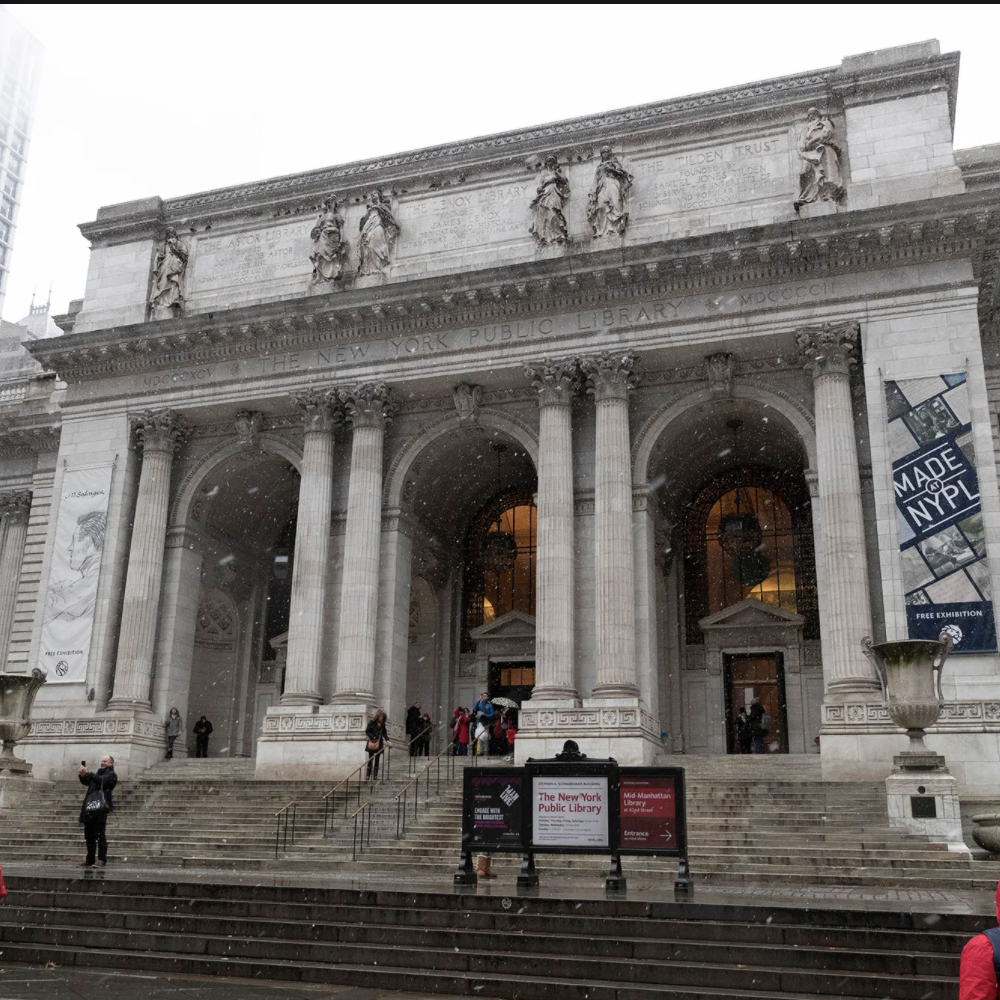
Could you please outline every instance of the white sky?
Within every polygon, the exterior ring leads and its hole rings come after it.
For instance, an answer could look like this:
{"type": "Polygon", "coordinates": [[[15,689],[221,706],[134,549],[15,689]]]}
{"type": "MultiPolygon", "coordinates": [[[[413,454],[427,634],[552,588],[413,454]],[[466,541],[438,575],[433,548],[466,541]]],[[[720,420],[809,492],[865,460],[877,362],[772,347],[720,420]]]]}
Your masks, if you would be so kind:
{"type": "Polygon", "coordinates": [[[944,52],[962,51],[962,67],[955,140],[957,148],[1000,142],[999,5],[829,5],[813,8],[785,5],[195,5],[9,4],[11,11],[43,42],[47,50],[3,317],[15,320],[26,314],[34,288],[43,299],[51,282],[54,313],[83,293],[89,247],[75,226],[94,217],[98,206],[154,195],[171,196],[840,64],[843,55],[937,37],[944,52]]]}

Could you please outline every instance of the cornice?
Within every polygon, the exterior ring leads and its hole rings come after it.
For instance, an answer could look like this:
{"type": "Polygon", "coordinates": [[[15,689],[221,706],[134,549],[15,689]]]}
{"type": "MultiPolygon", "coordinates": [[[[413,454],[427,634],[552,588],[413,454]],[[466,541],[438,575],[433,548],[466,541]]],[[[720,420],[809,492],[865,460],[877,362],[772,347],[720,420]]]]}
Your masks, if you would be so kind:
{"type": "MultiPolygon", "coordinates": [[[[983,290],[980,307],[995,312],[997,255],[1000,244],[1000,191],[987,191],[656,243],[452,275],[403,281],[373,289],[352,289],[217,312],[69,335],[27,345],[34,357],[65,379],[80,381],[252,357],[389,336],[425,334],[445,329],[596,307],[638,296],[688,294],[851,272],[954,257],[971,257],[983,290]]],[[[985,331],[993,313],[982,316],[985,331]]]]}
{"type": "Polygon", "coordinates": [[[0,457],[8,458],[33,456],[57,450],[59,446],[60,434],[60,424],[59,420],[41,425],[20,425],[11,421],[0,421],[0,457]]]}

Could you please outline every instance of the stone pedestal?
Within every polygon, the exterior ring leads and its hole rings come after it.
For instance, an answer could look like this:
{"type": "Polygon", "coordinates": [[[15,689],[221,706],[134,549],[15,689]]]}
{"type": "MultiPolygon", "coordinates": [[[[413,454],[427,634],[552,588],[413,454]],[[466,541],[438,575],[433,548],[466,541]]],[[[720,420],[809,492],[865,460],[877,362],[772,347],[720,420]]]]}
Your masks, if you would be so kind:
{"type": "MultiPolygon", "coordinates": [[[[35,779],[25,776],[16,776],[4,774],[0,776],[0,814],[9,811],[15,811],[34,798],[49,794],[53,787],[53,782],[35,779]]],[[[85,790],[81,784],[81,802],[85,790]]]]}
{"type": "Polygon", "coordinates": [[[931,771],[922,771],[898,769],[886,779],[887,800],[890,826],[908,829],[912,833],[927,837],[932,842],[946,843],[950,851],[970,853],[963,839],[959,798],[956,779],[942,767],[931,771]]]}
{"type": "Polygon", "coordinates": [[[306,706],[273,706],[267,709],[257,747],[255,775],[258,779],[330,780],[335,784],[367,761],[365,728],[375,708],[367,703],[339,703],[334,705],[306,706]]]}

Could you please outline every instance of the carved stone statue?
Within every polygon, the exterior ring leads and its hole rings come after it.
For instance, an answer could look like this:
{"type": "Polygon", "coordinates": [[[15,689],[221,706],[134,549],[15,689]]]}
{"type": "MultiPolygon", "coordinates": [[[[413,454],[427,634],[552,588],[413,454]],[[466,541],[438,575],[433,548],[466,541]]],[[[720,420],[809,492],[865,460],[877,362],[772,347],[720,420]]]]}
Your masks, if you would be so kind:
{"type": "Polygon", "coordinates": [[[557,159],[553,154],[545,159],[544,170],[535,196],[530,206],[534,216],[530,231],[540,245],[565,242],[568,238],[567,224],[563,210],[564,204],[569,199],[570,192],[568,180],[560,171],[557,159]]]}
{"type": "Polygon", "coordinates": [[[167,227],[163,246],[157,254],[153,269],[153,283],[149,301],[152,319],[165,319],[179,316],[183,309],[183,299],[182,286],[189,254],[173,227],[167,227]]]}
{"type": "Polygon", "coordinates": [[[595,172],[594,184],[588,199],[587,213],[594,237],[598,238],[613,234],[624,236],[628,221],[628,195],[632,185],[633,177],[612,153],[610,147],[606,146],[601,149],[601,160],[595,172]]]}
{"type": "Polygon", "coordinates": [[[369,196],[366,211],[360,223],[359,258],[358,275],[381,275],[388,268],[393,247],[400,232],[400,228],[391,211],[388,199],[378,189],[369,196]]]}
{"type": "Polygon", "coordinates": [[[344,219],[337,215],[337,202],[331,198],[324,203],[322,211],[310,234],[313,244],[313,252],[310,256],[313,266],[312,283],[332,282],[340,279],[342,275],[342,260],[347,250],[347,245],[343,238],[344,219]]]}
{"type": "Polygon", "coordinates": [[[473,384],[462,383],[454,387],[453,394],[453,399],[456,409],[459,422],[466,425],[476,424],[478,420],[478,413],[482,398],[482,386],[473,384]]]}
{"type": "Polygon", "coordinates": [[[796,211],[801,205],[820,201],[841,201],[845,192],[841,167],[841,150],[834,141],[834,127],[831,119],[815,108],[810,108],[807,113],[807,125],[800,138],[798,148],[802,164],[800,176],[800,193],[795,205],[796,211]]]}
{"type": "Polygon", "coordinates": [[[710,355],[706,357],[706,374],[712,394],[721,397],[731,397],[733,392],[733,386],[735,371],[734,359],[732,354],[723,352],[710,355]]]}

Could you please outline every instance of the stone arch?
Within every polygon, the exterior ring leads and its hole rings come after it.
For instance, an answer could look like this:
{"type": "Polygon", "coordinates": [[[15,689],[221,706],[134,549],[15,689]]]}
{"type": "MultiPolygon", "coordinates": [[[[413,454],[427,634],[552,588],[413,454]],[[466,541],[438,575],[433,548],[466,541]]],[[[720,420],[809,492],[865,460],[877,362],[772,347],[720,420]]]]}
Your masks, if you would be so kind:
{"type": "MultiPolygon", "coordinates": [[[[670,425],[694,406],[719,399],[708,386],[703,386],[676,397],[664,405],[646,420],[636,436],[633,448],[633,486],[642,486],[649,480],[649,464],[656,444],[670,425]]],[[[772,408],[784,417],[798,436],[806,456],[809,469],[816,469],[815,421],[812,414],[789,394],[779,389],[741,378],[733,385],[731,398],[751,400],[772,408]]]]}
{"type": "MultiPolygon", "coordinates": [[[[173,526],[186,524],[190,520],[191,510],[199,488],[206,478],[219,466],[233,457],[248,450],[236,440],[228,440],[213,448],[184,476],[179,486],[171,508],[170,523],[173,526]]],[[[264,433],[259,436],[256,452],[275,454],[283,458],[301,472],[302,453],[287,441],[277,435],[264,433]]]]}
{"type": "MultiPolygon", "coordinates": [[[[402,504],[403,492],[407,477],[418,457],[436,440],[463,428],[454,412],[435,419],[423,427],[419,433],[402,447],[393,458],[385,480],[384,501],[386,508],[396,508],[402,504]]],[[[478,411],[478,423],[473,427],[497,430],[509,435],[521,445],[537,470],[538,462],[538,433],[522,420],[494,409],[483,408],[478,411]]]]}

